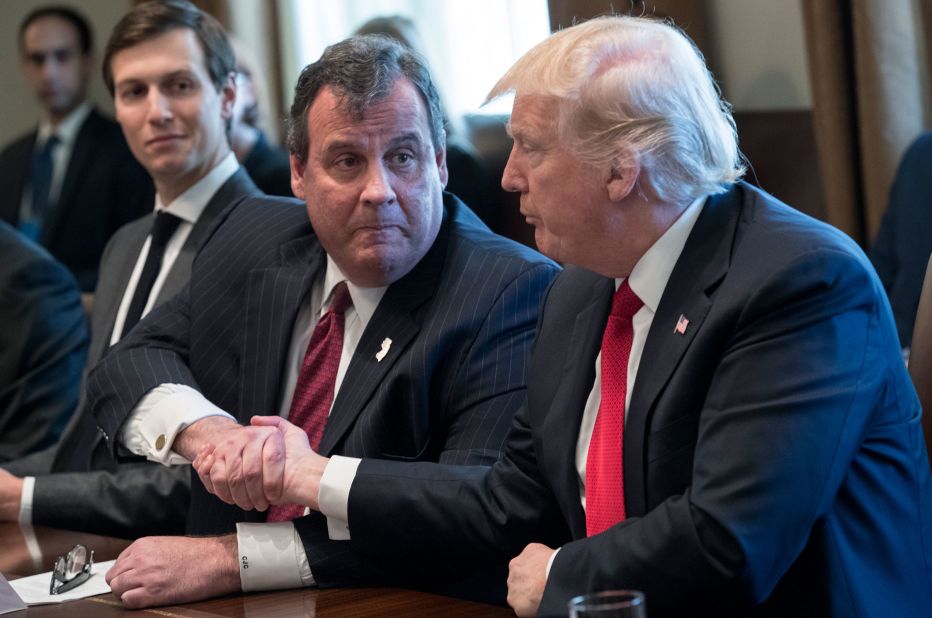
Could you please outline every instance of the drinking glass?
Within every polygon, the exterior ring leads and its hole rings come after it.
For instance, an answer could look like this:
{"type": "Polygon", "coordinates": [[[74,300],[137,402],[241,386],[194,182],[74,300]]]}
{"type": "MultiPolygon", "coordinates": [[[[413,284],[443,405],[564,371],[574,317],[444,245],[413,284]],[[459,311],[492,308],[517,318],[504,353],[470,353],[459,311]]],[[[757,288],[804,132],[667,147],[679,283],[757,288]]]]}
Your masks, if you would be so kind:
{"type": "Polygon", "coordinates": [[[629,590],[613,590],[576,596],[568,604],[571,618],[647,618],[646,601],[643,592],[629,590]]]}

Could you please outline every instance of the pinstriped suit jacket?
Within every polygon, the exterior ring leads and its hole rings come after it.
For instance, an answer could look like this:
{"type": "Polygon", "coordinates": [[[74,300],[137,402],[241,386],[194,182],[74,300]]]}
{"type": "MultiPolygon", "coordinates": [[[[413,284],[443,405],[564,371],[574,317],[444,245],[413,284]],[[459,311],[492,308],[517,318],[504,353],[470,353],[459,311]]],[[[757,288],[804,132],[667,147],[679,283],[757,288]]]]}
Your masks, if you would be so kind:
{"type": "MultiPolygon", "coordinates": [[[[513,415],[524,398],[526,357],[533,337],[540,299],[559,268],[538,253],[494,234],[455,197],[446,194],[442,229],[430,251],[407,275],[389,287],[362,336],[335,401],[320,449],[322,453],[412,461],[437,461],[452,464],[490,464],[498,459],[513,415]],[[394,343],[381,363],[374,358],[386,336],[394,343]]],[[[89,400],[102,428],[113,437],[139,398],[162,382],[193,385],[214,403],[245,423],[253,414],[275,414],[287,393],[281,393],[284,365],[297,312],[326,263],[325,254],[313,232],[304,208],[292,199],[249,199],[228,213],[195,261],[189,289],[151,314],[107,356],[89,378],[89,400]]],[[[368,577],[378,565],[360,565],[345,543],[328,542],[323,518],[310,516],[297,521],[317,583],[327,585],[368,577]]],[[[266,515],[229,506],[208,494],[193,475],[189,533],[231,533],[238,521],[262,521],[266,515]]]]}
{"type": "MultiPolygon", "coordinates": [[[[107,451],[90,412],[82,401],[58,443],[44,450],[3,465],[13,474],[36,476],[33,500],[33,523],[67,529],[73,529],[130,538],[150,534],[176,534],[183,531],[188,499],[188,473],[183,468],[169,469],[157,464],[142,462],[117,466],[107,451]]],[[[117,311],[137,259],[151,227],[151,214],[121,227],[109,241],[103,255],[91,324],[91,338],[86,367],[92,367],[107,352],[117,311]]],[[[240,169],[219,188],[202,212],[170,270],[156,300],[157,305],[165,302],[186,285],[197,250],[219,214],[229,205],[245,196],[261,194],[244,169],[240,169]]]]}

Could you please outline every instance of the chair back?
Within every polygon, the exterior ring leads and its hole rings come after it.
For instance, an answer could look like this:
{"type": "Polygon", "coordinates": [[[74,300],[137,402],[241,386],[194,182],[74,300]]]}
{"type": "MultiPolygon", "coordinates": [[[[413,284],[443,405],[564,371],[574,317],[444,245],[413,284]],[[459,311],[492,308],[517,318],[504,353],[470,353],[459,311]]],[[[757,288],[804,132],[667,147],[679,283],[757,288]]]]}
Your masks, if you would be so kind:
{"type": "Polygon", "coordinates": [[[925,276],[917,312],[909,358],[909,371],[923,410],[922,424],[929,456],[932,462],[932,255],[930,257],[925,276]]]}

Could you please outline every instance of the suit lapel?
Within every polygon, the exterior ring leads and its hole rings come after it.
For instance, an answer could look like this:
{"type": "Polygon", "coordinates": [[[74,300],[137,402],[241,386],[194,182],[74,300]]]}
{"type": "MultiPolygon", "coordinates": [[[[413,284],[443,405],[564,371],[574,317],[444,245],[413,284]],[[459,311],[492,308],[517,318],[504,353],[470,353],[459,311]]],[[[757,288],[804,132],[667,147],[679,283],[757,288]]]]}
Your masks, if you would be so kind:
{"type": "Polygon", "coordinates": [[[625,425],[624,441],[625,496],[628,515],[639,516],[646,511],[645,462],[645,444],[654,404],[699,330],[711,306],[715,286],[725,275],[729,266],[732,242],[740,210],[739,189],[733,189],[729,193],[709,198],[693,229],[668,281],[649,332],[642,355],[625,425]],[[675,329],[681,315],[688,319],[688,325],[682,334],[675,329]]]}
{"type": "Polygon", "coordinates": [[[43,244],[48,244],[51,239],[50,235],[59,233],[59,219],[72,208],[71,201],[82,193],[81,184],[90,172],[89,169],[95,158],[93,150],[99,142],[97,135],[100,126],[98,113],[96,109],[92,109],[83,123],[76,137],[72,151],[55,206],[48,215],[42,227],[43,244]]]}
{"type": "Polygon", "coordinates": [[[448,243],[451,222],[447,218],[431,249],[412,271],[388,288],[361,337],[333,405],[319,449],[322,454],[328,455],[352,427],[367,402],[420,330],[421,322],[415,311],[432,298],[438,286],[448,243]],[[388,352],[380,359],[375,358],[386,338],[392,340],[388,352]]]}
{"type": "Polygon", "coordinates": [[[114,243],[106,263],[101,271],[102,276],[98,282],[92,314],[92,341],[88,359],[89,366],[97,361],[109,347],[116,316],[134,267],[148,234],[151,223],[151,215],[128,224],[126,232],[126,240],[114,243]]]}
{"type": "Polygon", "coordinates": [[[242,167],[221,186],[210,200],[194,225],[162,286],[157,297],[155,307],[175,296],[188,282],[194,259],[214,220],[226,207],[248,195],[259,194],[258,190],[242,167]]]}
{"type": "Polygon", "coordinates": [[[538,458],[549,467],[548,477],[554,479],[554,493],[561,497],[560,504],[575,539],[586,536],[585,516],[579,497],[579,483],[576,466],[576,450],[584,408],[594,381],[595,360],[600,350],[602,335],[610,308],[614,284],[613,279],[601,278],[594,284],[590,302],[580,311],[575,321],[573,332],[567,344],[569,352],[561,371],[562,377],[551,406],[552,412],[545,415],[540,434],[543,440],[552,440],[553,448],[548,450],[547,457],[538,458]]]}
{"type": "Polygon", "coordinates": [[[240,381],[240,403],[241,421],[253,414],[277,415],[279,408],[283,370],[299,308],[308,295],[315,279],[326,266],[325,253],[314,236],[306,236],[286,242],[280,249],[281,265],[251,271],[248,276],[245,314],[243,351],[240,381]]]}

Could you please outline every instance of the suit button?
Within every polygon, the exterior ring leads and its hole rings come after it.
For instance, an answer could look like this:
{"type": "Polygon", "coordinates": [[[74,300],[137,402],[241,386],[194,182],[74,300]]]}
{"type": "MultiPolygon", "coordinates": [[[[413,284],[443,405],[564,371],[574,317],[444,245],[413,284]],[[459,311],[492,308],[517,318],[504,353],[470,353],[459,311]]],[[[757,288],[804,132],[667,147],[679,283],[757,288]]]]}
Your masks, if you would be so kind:
{"type": "Polygon", "coordinates": [[[157,437],[155,444],[157,451],[161,451],[165,446],[166,442],[166,438],[164,434],[162,434],[157,437]]]}

